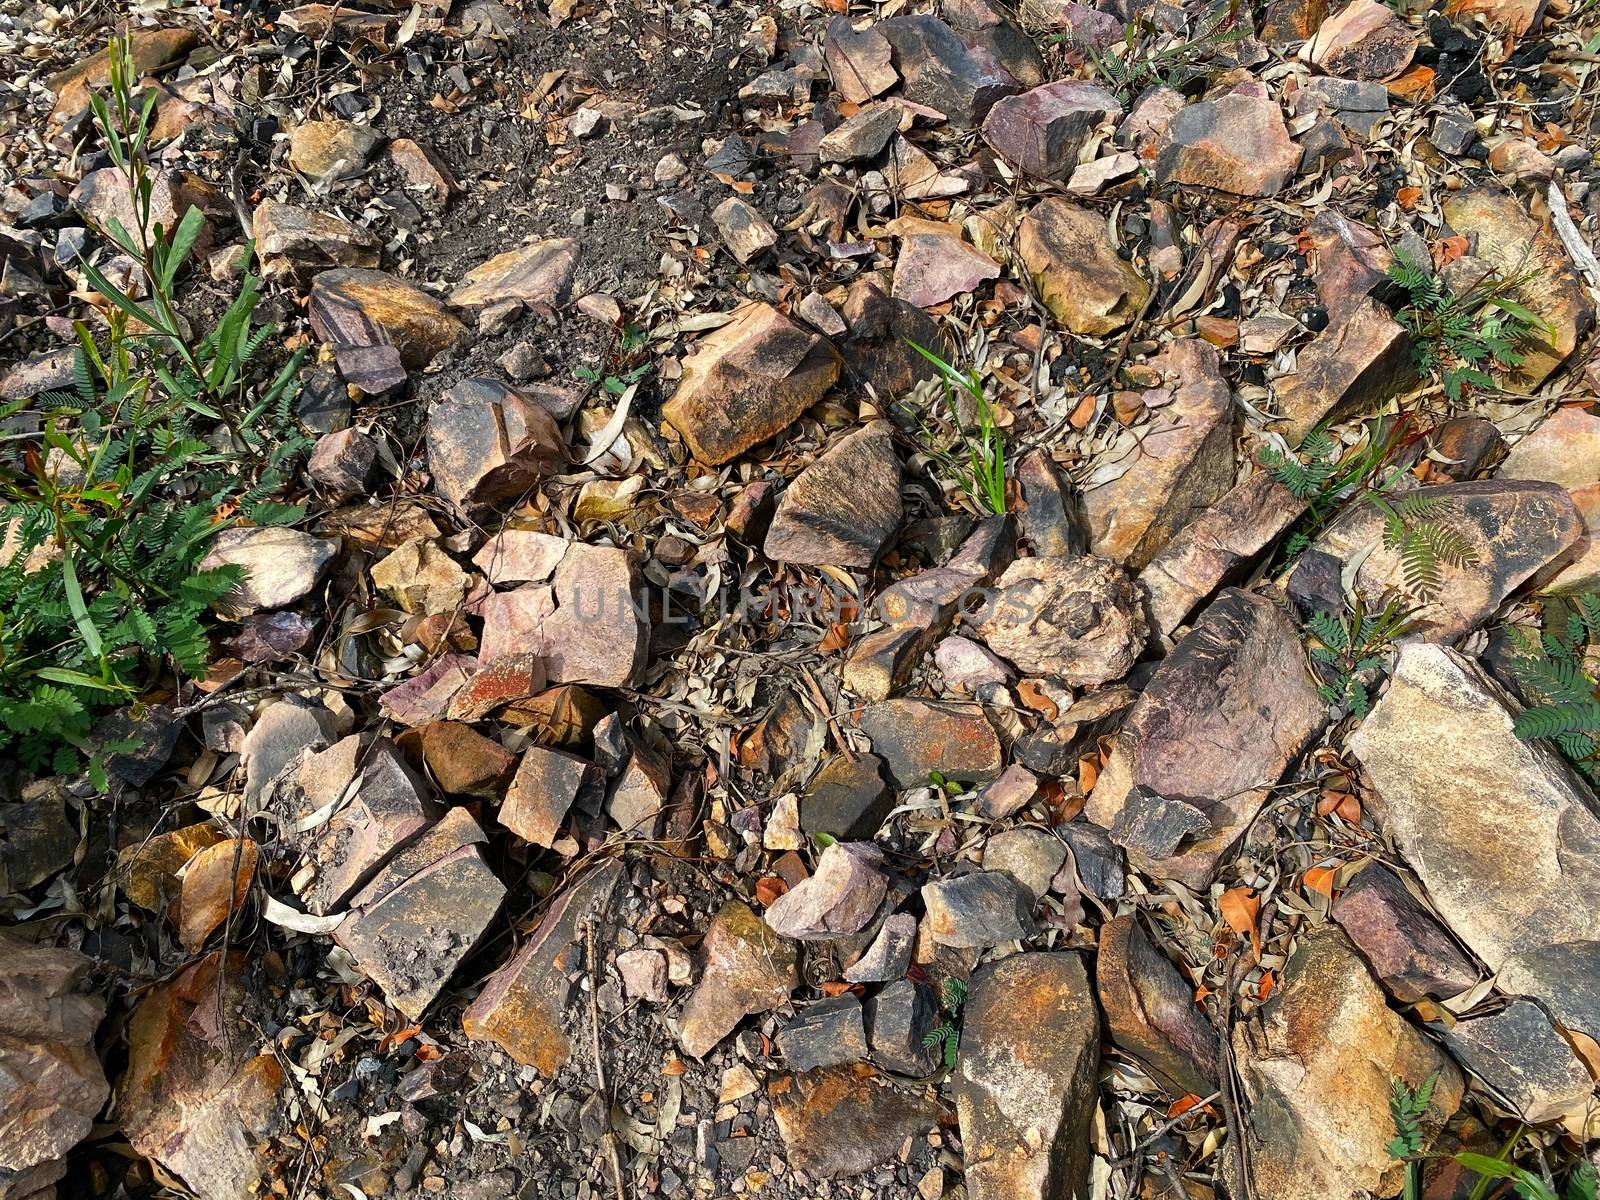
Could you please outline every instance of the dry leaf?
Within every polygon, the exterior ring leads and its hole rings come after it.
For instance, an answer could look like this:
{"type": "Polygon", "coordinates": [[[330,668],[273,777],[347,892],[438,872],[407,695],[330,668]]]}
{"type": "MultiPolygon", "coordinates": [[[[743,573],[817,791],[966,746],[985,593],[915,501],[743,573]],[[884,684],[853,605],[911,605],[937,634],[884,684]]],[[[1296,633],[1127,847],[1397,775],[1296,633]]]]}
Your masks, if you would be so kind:
{"type": "Polygon", "coordinates": [[[192,953],[201,947],[212,932],[226,921],[230,913],[242,904],[253,881],[257,858],[257,847],[253,840],[246,838],[221,841],[202,850],[192,859],[184,876],[180,898],[179,934],[182,945],[192,953]]]}
{"type": "Polygon", "coordinates": [[[1331,900],[1333,896],[1334,879],[1336,874],[1336,868],[1328,867],[1314,867],[1306,870],[1303,874],[1302,878],[1306,887],[1325,896],[1331,900]]]}
{"type": "Polygon", "coordinates": [[[1260,962],[1261,952],[1257,923],[1260,905],[1259,897],[1250,889],[1240,887],[1226,890],[1219,899],[1218,904],[1221,915],[1231,929],[1240,936],[1248,936],[1252,944],[1255,960],[1260,962]]]}

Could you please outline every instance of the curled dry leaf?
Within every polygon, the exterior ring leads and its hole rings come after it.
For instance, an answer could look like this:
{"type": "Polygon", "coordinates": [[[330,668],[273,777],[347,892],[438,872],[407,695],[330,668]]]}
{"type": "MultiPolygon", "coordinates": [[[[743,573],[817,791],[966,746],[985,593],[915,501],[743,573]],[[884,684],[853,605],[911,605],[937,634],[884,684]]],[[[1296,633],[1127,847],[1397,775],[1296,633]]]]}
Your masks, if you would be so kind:
{"type": "Polygon", "coordinates": [[[1226,890],[1218,901],[1219,911],[1230,928],[1241,936],[1248,936],[1252,944],[1255,959],[1259,962],[1261,955],[1261,947],[1257,925],[1260,903],[1259,897],[1251,889],[1239,887],[1226,890]]]}
{"type": "Polygon", "coordinates": [[[200,948],[211,934],[227,920],[229,913],[242,905],[254,880],[258,850],[254,840],[231,838],[206,847],[192,859],[184,876],[180,898],[179,937],[185,949],[192,952],[200,948]]]}

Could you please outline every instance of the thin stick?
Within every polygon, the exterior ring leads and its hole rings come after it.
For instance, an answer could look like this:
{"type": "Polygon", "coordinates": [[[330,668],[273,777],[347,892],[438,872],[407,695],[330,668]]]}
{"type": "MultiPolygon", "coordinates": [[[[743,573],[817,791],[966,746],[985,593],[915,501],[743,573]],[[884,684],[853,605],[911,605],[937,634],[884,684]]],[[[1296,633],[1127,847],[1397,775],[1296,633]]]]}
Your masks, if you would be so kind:
{"type": "Polygon", "coordinates": [[[609,1124],[612,1101],[607,1082],[601,1054],[600,1022],[598,1004],[598,989],[600,985],[600,972],[596,955],[593,922],[585,922],[586,955],[590,971],[591,985],[589,998],[592,1050],[597,1091],[606,1105],[608,1126],[602,1138],[606,1151],[616,1200],[626,1200],[620,1158],[614,1133],[609,1124]]]}
{"type": "Polygon", "coordinates": [[[1219,1090],[1202,1099],[1196,1104],[1166,1121],[1132,1147],[1128,1152],[1109,1164],[1113,1168],[1129,1164],[1139,1156],[1149,1146],[1167,1134],[1179,1124],[1204,1107],[1219,1100],[1222,1094],[1219,1090]]]}

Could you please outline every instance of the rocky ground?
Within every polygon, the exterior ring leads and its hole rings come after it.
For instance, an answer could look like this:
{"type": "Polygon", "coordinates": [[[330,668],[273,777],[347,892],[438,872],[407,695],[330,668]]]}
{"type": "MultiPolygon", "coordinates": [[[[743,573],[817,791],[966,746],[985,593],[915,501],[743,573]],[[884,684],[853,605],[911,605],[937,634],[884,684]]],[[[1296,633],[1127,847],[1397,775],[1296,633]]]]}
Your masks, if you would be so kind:
{"type": "MultiPolygon", "coordinates": [[[[1451,1155],[1497,1152],[1563,1185],[1600,1138],[1600,807],[1574,745],[1527,738],[1518,631],[1552,631],[1578,595],[1600,589],[1595,122],[1599,12],[1580,0],[1233,5],[1000,0],[431,0],[423,4],[50,6],[1,3],[0,401],[72,384],[72,319],[100,320],[78,256],[111,265],[116,177],[87,112],[118,20],[155,95],[156,219],[196,204],[207,218],[185,298],[200,313],[227,303],[253,237],[280,354],[308,350],[295,416],[316,443],[290,490],[309,514],[292,528],[231,524],[211,552],[247,575],[216,617],[213,668],[110,720],[138,745],[110,759],[110,786],[8,770],[0,789],[0,1197],[898,1197],[1330,1200],[1401,1194],[1393,1086],[1418,1089],[1412,1167],[1428,1200],[1490,1195],[1451,1155]],[[1403,267],[1497,320],[1528,315],[1515,350],[1464,381],[1403,267]]],[[[32,444],[23,410],[0,455],[32,444]]]]}

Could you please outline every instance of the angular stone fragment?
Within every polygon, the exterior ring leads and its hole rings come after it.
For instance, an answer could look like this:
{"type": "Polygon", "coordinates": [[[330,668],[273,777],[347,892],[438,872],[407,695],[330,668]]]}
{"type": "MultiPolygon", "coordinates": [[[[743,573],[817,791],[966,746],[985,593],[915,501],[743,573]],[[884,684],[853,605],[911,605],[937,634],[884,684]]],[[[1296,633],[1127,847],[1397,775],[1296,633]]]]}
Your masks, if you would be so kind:
{"type": "Polygon", "coordinates": [[[215,604],[218,613],[236,620],[260,611],[290,606],[308,595],[320,582],[340,549],[337,539],[316,538],[301,531],[277,526],[246,528],[228,528],[217,534],[199,569],[204,571],[226,566],[238,566],[244,575],[239,585],[215,604]]]}
{"type": "Polygon", "coordinates": [[[901,240],[892,285],[892,296],[922,308],[935,306],[957,295],[972,292],[986,281],[1000,277],[1001,268],[992,258],[963,240],[958,225],[903,215],[887,228],[901,240]]]}
{"type": "MultiPolygon", "coordinates": [[[[1427,519],[1439,522],[1465,539],[1476,559],[1457,566],[1441,559],[1437,565],[1440,586],[1435,597],[1417,606],[1416,632],[1430,641],[1452,641],[1475,629],[1492,615],[1508,597],[1545,566],[1560,560],[1583,536],[1583,523],[1567,491],[1556,484],[1515,480],[1482,480],[1417,489],[1414,502],[1433,503],[1427,519]]],[[[1347,510],[1314,542],[1314,548],[1347,565],[1361,556],[1354,585],[1363,594],[1374,598],[1389,590],[1411,592],[1403,554],[1404,546],[1384,542],[1385,514],[1369,503],[1347,510]]]]}
{"type": "Polygon", "coordinates": [[[955,1078],[956,1101],[963,1145],[967,1191],[972,1200],[1023,1200],[1087,1195],[1101,1032],[1093,995],[1080,957],[1070,952],[1020,954],[980,969],[973,977],[964,1011],[955,1078]]]}
{"type": "Polygon", "coordinates": [[[853,993],[847,992],[839,996],[819,1001],[807,1007],[777,1035],[778,1047],[791,1071],[805,1071],[863,1061],[868,1053],[861,1003],[853,993]]]}
{"type": "Polygon", "coordinates": [[[899,397],[921,380],[933,378],[936,372],[932,364],[910,347],[912,342],[943,356],[947,349],[938,325],[916,305],[887,295],[872,276],[862,276],[853,282],[839,314],[845,327],[838,345],[848,374],[869,384],[882,398],[899,397]]]}
{"type": "Polygon", "coordinates": [[[697,460],[720,465],[785,430],[832,386],[840,372],[840,359],[827,340],[804,329],[767,304],[753,301],[734,311],[733,321],[704,338],[685,362],[678,387],[662,410],[663,418],[680,433],[697,460]]]}
{"type": "Polygon", "coordinates": [[[567,1010],[574,987],[572,976],[583,964],[585,927],[604,919],[624,868],[619,860],[608,860],[571,885],[549,908],[531,938],[516,955],[490,977],[479,995],[463,1014],[463,1030],[470,1039],[491,1041],[520,1063],[551,1080],[571,1055],[572,1043],[567,1028],[567,1010]]]}
{"type": "Polygon", "coordinates": [[[1071,331],[1088,335],[1105,335],[1124,328],[1143,307],[1150,287],[1130,263],[1119,257],[1111,243],[1104,217],[1062,198],[1054,197],[1038,202],[1021,221],[1016,234],[1016,255],[1050,313],[1071,331]]]}
{"type": "Polygon", "coordinates": [[[406,367],[419,368],[466,336],[466,329],[441,302],[415,286],[381,271],[361,268],[340,268],[319,273],[313,281],[308,312],[313,330],[320,339],[337,347],[394,346],[406,367]]]}
{"type": "Polygon", "coordinates": [[[1318,295],[1333,321],[1342,320],[1366,298],[1379,298],[1393,287],[1388,273],[1396,258],[1378,233],[1329,209],[1316,215],[1306,229],[1316,251],[1318,295]]]}
{"type": "Polygon", "coordinates": [[[492,922],[506,893],[476,845],[464,845],[421,867],[368,903],[358,905],[333,933],[334,941],[351,953],[358,966],[378,983],[388,1003],[413,1020],[419,1019],[492,922]]]}
{"type": "Polygon", "coordinates": [[[114,1117],[136,1151],[153,1159],[196,1194],[217,1200],[249,1200],[256,1195],[264,1173],[264,1143],[278,1121],[283,1069],[270,1048],[257,1054],[261,1032],[236,1016],[249,999],[243,953],[213,952],[144,994],[130,1019],[128,1068],[120,1084],[114,1117]]]}
{"type": "Polygon", "coordinates": [[[904,110],[902,106],[891,103],[867,104],[855,115],[846,119],[823,137],[818,144],[818,157],[822,163],[851,163],[874,159],[881,155],[899,128],[904,110]]]}
{"type": "Polygon", "coordinates": [[[1204,611],[1189,633],[1160,665],[1124,723],[1106,767],[1089,798],[1085,812],[1129,852],[1130,861],[1162,878],[1177,878],[1194,888],[1208,885],[1220,857],[1256,815],[1270,788],[1302,753],[1326,720],[1326,708],[1310,680],[1297,629],[1270,599],[1228,588],[1204,611]],[[1156,834],[1149,821],[1163,829],[1176,822],[1176,835],[1156,834]]]}
{"type": "Polygon", "coordinates": [[[569,542],[561,536],[532,530],[505,529],[485,543],[472,560],[490,583],[496,585],[548,581],[566,554],[569,542]]]}
{"type": "Polygon", "coordinates": [[[870,843],[834,842],[823,850],[813,874],[777,899],[766,911],[765,921],[779,936],[801,940],[827,940],[858,932],[873,918],[887,891],[888,880],[882,868],[882,853],[870,843]]]}
{"type": "Polygon", "coordinates": [[[892,63],[892,49],[882,31],[871,24],[861,31],[854,30],[848,17],[839,16],[828,25],[823,44],[823,55],[835,90],[847,101],[858,104],[864,103],[887,91],[900,81],[892,63]]]}
{"type": "Polygon", "coordinates": [[[245,737],[240,752],[240,764],[244,773],[246,799],[252,806],[265,795],[279,775],[307,749],[320,750],[329,743],[333,723],[330,714],[319,706],[307,704],[295,697],[280,700],[265,707],[245,737]]]}
{"type": "Polygon", "coordinates": [[[1111,1042],[1143,1062],[1173,1095],[1208,1095],[1218,1086],[1218,1036],[1196,1001],[1193,986],[1183,978],[1174,964],[1150,943],[1132,914],[1114,918],[1101,926],[1096,971],[1096,983],[1111,1042]]]}
{"type": "Polygon", "coordinates": [[[922,895],[926,910],[924,927],[933,940],[941,944],[961,948],[982,948],[1031,937],[1036,930],[1030,914],[1031,903],[1014,878],[1000,871],[980,870],[946,880],[930,881],[922,887],[922,895]]]}
{"type": "Polygon", "coordinates": [[[865,1016],[872,1061],[882,1069],[918,1079],[932,1073],[939,1067],[942,1053],[939,1046],[930,1044],[928,1036],[938,1022],[937,1007],[928,988],[910,979],[901,979],[884,988],[865,1003],[865,1016]]]}
{"type": "Polygon", "coordinates": [[[1098,123],[1121,116],[1122,106],[1108,91],[1083,80],[1061,80],[998,101],[990,110],[981,127],[984,140],[1002,157],[1022,173],[1039,179],[1064,179],[1077,166],[1079,152],[1098,123]]]}
{"type": "Polygon", "coordinates": [[[895,65],[904,81],[902,93],[906,99],[942,112],[951,126],[962,129],[977,128],[997,100],[1020,90],[1020,85],[985,48],[969,48],[950,27],[933,16],[920,15],[894,17],[876,25],[893,47],[895,65]]]}
{"type": "Polygon", "coordinates": [[[1301,148],[1290,138],[1278,103],[1263,95],[1233,92],[1214,99],[1191,104],[1178,111],[1157,142],[1154,174],[1159,183],[1211,188],[1237,196],[1274,196],[1290,184],[1300,164],[1301,148]]]}
{"type": "Polygon", "coordinates": [[[1520,366],[1505,374],[1505,387],[1516,392],[1531,392],[1571,355],[1594,325],[1594,309],[1585,296],[1577,271],[1557,235],[1531,216],[1514,194],[1487,187],[1454,192],[1441,203],[1445,220],[1456,233],[1473,239],[1472,255],[1493,267],[1501,278],[1522,281],[1508,292],[1510,298],[1535,312],[1548,328],[1533,339],[1520,366]]]}
{"type": "Polygon", "coordinates": [[[1498,473],[1501,478],[1549,481],[1566,487],[1584,525],[1584,535],[1555,563],[1540,572],[1535,581],[1541,590],[1562,594],[1590,591],[1600,585],[1600,420],[1578,406],[1559,408],[1511,449],[1498,473]]]}
{"type": "Polygon", "coordinates": [[[553,846],[566,816],[592,769],[591,764],[574,755],[540,746],[530,746],[524,755],[498,812],[499,823],[527,842],[547,848],[553,846]]]}
{"type": "Polygon", "coordinates": [[[887,421],[876,421],[842,439],[801,472],[782,493],[762,549],[768,558],[779,562],[869,568],[899,525],[903,514],[900,492],[901,465],[893,444],[892,428],[887,421]]]}
{"type": "Polygon", "coordinates": [[[1432,1098],[1419,1123],[1424,1153],[1463,1097],[1463,1077],[1446,1056],[1390,1008],[1356,952],[1336,926],[1326,925],[1306,931],[1261,1014],[1260,1023],[1242,1021],[1235,1027],[1234,1052],[1252,1116],[1247,1125],[1251,1168],[1258,1194],[1280,1200],[1360,1200],[1370,1194],[1389,1197],[1399,1192],[1405,1167],[1384,1149],[1395,1135],[1388,1102],[1394,1078],[1415,1089],[1437,1074],[1432,1098]]]}
{"type": "Polygon", "coordinates": [[[835,757],[826,762],[812,779],[800,804],[799,817],[801,827],[808,835],[826,834],[836,839],[870,842],[894,805],[894,796],[883,776],[883,761],[875,754],[859,754],[852,757],[835,757]]]}
{"type": "Polygon", "coordinates": [[[414,539],[403,544],[373,566],[371,572],[373,584],[404,612],[421,615],[454,612],[463,603],[472,581],[450,555],[431,539],[414,539]]]}
{"type": "Polygon", "coordinates": [[[606,813],[625,834],[647,838],[658,837],[671,789],[671,760],[639,739],[630,737],[628,743],[631,749],[626,765],[613,786],[606,803],[606,813]]]}
{"type": "Polygon", "coordinates": [[[529,700],[544,688],[547,680],[544,661],[537,655],[525,653],[498,657],[491,662],[477,665],[463,685],[450,696],[445,712],[449,719],[470,722],[477,721],[506,706],[529,700]]]}
{"type": "Polygon", "coordinates": [[[1575,1110],[1581,1112],[1596,1083],[1578,1059],[1569,1043],[1557,1032],[1541,1008],[1531,1001],[1518,999],[1492,1015],[1463,1020],[1444,1032],[1445,1044],[1467,1069],[1500,1095],[1526,1121],[1533,1124],[1557,1121],[1575,1110]]]}
{"type": "Polygon", "coordinates": [[[920,1095],[888,1085],[868,1069],[837,1067],[795,1077],[794,1086],[774,1102],[773,1113],[791,1165],[814,1179],[829,1179],[862,1174],[892,1158],[906,1139],[925,1134],[939,1123],[942,1107],[920,1095]]]}
{"type": "Polygon", "coordinates": [[[846,969],[843,977],[851,983],[874,983],[891,982],[903,978],[909,966],[916,939],[918,926],[916,918],[907,913],[896,913],[886,918],[873,941],[856,962],[846,969]]]}
{"type": "Polygon", "coordinates": [[[379,259],[380,240],[370,232],[346,221],[307,209],[266,199],[258,206],[253,217],[252,233],[267,276],[290,273],[297,269],[313,269],[331,267],[377,267],[379,259]]]}
{"type": "Polygon", "coordinates": [[[1417,874],[1445,924],[1493,971],[1505,971],[1506,990],[1558,1005],[1579,973],[1562,970],[1562,960],[1587,961],[1600,920],[1600,819],[1594,815],[1592,793],[1565,761],[1543,742],[1521,740],[1514,733],[1515,705],[1470,659],[1438,645],[1412,643],[1401,651],[1388,689],[1348,744],[1382,803],[1385,831],[1417,874]],[[1516,895],[1516,904],[1486,904],[1484,896],[1516,895]]]}
{"type": "Polygon", "coordinates": [[[742,265],[777,244],[778,233],[759,211],[738,197],[730,197],[713,210],[712,218],[724,243],[742,265]]]}
{"type": "Polygon", "coordinates": [[[1069,859],[1052,884],[1052,890],[1068,895],[1074,886],[1102,900],[1114,899],[1123,895],[1126,889],[1126,873],[1122,850],[1113,842],[1105,831],[1086,821],[1075,821],[1056,826],[1056,831],[1066,842],[1069,848],[1069,859]]]}
{"type": "Polygon", "coordinates": [[[724,905],[708,929],[701,945],[702,971],[700,982],[685,1004],[679,1019],[679,1041],[686,1054],[701,1059],[747,1015],[768,1012],[784,1003],[791,991],[800,984],[795,944],[775,934],[771,927],[740,901],[730,900],[724,905]]]}
{"type": "Polygon", "coordinates": [[[988,820],[1003,820],[1021,810],[1037,796],[1039,789],[1039,780],[1029,769],[1018,762],[1013,762],[993,781],[979,793],[975,810],[988,820]]]}
{"type": "Polygon", "coordinates": [[[420,729],[422,751],[429,768],[442,790],[449,795],[476,796],[494,799],[500,796],[517,765],[518,758],[498,742],[481,734],[465,723],[447,720],[430,723],[420,729]]]}
{"type": "Polygon", "coordinates": [[[1324,20],[1302,52],[1302,57],[1327,74],[1365,80],[1385,80],[1400,74],[1410,63],[1421,38],[1394,10],[1374,0],[1352,0],[1343,9],[1324,20]]]}
{"type": "Polygon", "coordinates": [[[1002,872],[1019,885],[1030,907],[1043,897],[1066,860],[1066,849],[1062,842],[1045,830],[1031,826],[1022,826],[993,833],[984,846],[983,866],[986,870],[1002,872]]]}
{"type": "Polygon", "coordinates": [[[566,455],[560,429],[547,411],[521,394],[492,380],[468,380],[453,387],[430,411],[426,436],[429,464],[439,491],[450,501],[467,509],[492,505],[522,496],[541,478],[559,468],[566,455]]]}
{"type": "Polygon", "coordinates": [[[1171,344],[1152,364],[1171,382],[1166,392],[1146,393],[1156,416],[1140,430],[1139,448],[1128,470],[1112,481],[1087,489],[1083,498],[1093,552],[1126,564],[1132,570],[1141,569],[1187,525],[1227,493],[1234,479],[1232,394],[1221,374],[1217,350],[1203,341],[1188,339],[1171,344]]]}
{"type": "Polygon", "coordinates": [[[1345,315],[1298,353],[1295,371],[1272,382],[1276,407],[1282,418],[1276,424],[1291,445],[1297,445],[1317,426],[1376,408],[1417,379],[1411,337],[1380,303],[1369,299],[1357,299],[1345,315]]]}
{"type": "Polygon", "coordinates": [[[669,972],[666,956],[656,949],[638,948],[618,954],[616,964],[627,994],[631,997],[654,1003],[664,1002],[668,995],[669,972]]]}
{"type": "Polygon", "coordinates": [[[1141,598],[1123,569],[1105,559],[1087,555],[1075,558],[1031,558],[1015,560],[1001,577],[987,617],[977,627],[978,634],[994,652],[1012,662],[1025,674],[1051,674],[1074,686],[1094,685],[1118,679],[1127,673],[1142,652],[1147,634],[1141,598]]]}
{"type": "Polygon", "coordinates": [[[442,210],[457,193],[458,184],[448,167],[432,150],[409,138],[397,138],[390,141],[385,151],[390,161],[405,179],[408,191],[416,195],[419,191],[430,200],[435,209],[442,210]]]}
{"type": "Polygon", "coordinates": [[[1332,904],[1331,913],[1389,993],[1403,1003],[1415,1003],[1429,997],[1442,1000],[1461,994],[1477,982],[1479,973],[1469,958],[1462,953],[1443,926],[1412,896],[1398,876],[1376,861],[1366,866],[1332,904]]]}
{"type": "Polygon", "coordinates": [[[1039,48],[1031,37],[1008,18],[1007,11],[993,0],[949,0],[942,7],[943,16],[971,50],[985,51],[1023,87],[1037,87],[1046,81],[1047,69],[1039,48]]]}
{"type": "Polygon", "coordinates": [[[345,429],[319,438],[306,464],[307,475],[324,489],[336,502],[369,493],[378,475],[378,446],[372,438],[354,429],[345,429]]]}
{"type": "Polygon", "coordinates": [[[449,303],[456,308],[477,309],[511,300],[530,305],[547,305],[558,308],[566,304],[580,253],[577,239],[559,238],[542,240],[496,255],[468,272],[459,286],[450,294],[449,303]]]}
{"type": "Polygon", "coordinates": [[[290,133],[288,162],[293,169],[318,184],[328,183],[362,174],[368,160],[382,143],[382,137],[368,127],[347,121],[325,120],[300,124],[290,133]]]}
{"type": "Polygon", "coordinates": [[[859,714],[858,723],[883,761],[891,783],[902,789],[926,785],[931,771],[938,770],[947,780],[984,781],[998,775],[1003,761],[998,737],[980,708],[976,706],[918,699],[894,699],[868,707],[859,714]]]}
{"type": "Polygon", "coordinates": [[[1138,579],[1146,594],[1146,610],[1156,631],[1169,636],[1205,598],[1221,585],[1235,581],[1267,547],[1299,518],[1307,503],[1294,497],[1269,471],[1258,471],[1184,526],[1139,574],[1138,579]]]}

